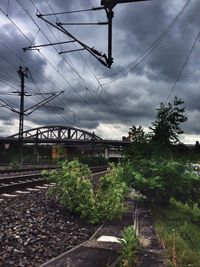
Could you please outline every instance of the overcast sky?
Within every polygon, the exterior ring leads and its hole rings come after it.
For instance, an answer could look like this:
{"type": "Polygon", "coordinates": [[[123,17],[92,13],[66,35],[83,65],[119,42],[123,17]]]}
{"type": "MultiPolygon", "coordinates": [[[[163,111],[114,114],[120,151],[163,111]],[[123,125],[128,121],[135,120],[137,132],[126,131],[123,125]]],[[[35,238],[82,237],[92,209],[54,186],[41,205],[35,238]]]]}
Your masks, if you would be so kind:
{"type": "MultiPolygon", "coordinates": [[[[81,48],[79,44],[73,43],[44,47],[37,50],[23,52],[22,48],[37,45],[68,41],[72,40],[63,33],[36,16],[36,12],[41,14],[88,9],[101,6],[100,0],[0,0],[0,99],[19,111],[20,96],[16,92],[20,90],[20,78],[17,72],[20,65],[29,68],[28,76],[25,80],[25,91],[30,95],[25,97],[25,109],[29,108],[50,95],[37,94],[64,91],[64,93],[42,108],[25,117],[24,127],[26,130],[36,127],[48,125],[65,125],[93,131],[102,138],[113,139],[121,139],[122,135],[126,135],[132,125],[142,125],[147,132],[151,122],[155,120],[156,110],[162,102],[172,102],[175,95],[184,100],[188,120],[183,126],[185,133],[181,140],[186,143],[193,143],[200,138],[200,36],[197,40],[200,29],[200,0],[155,0],[115,5],[114,9],[113,28],[113,63],[111,69],[104,66],[86,51],[58,54],[62,51],[72,50],[81,48]]],[[[103,25],[81,26],[62,26],[82,42],[100,52],[107,54],[107,26],[103,25]]],[[[56,26],[56,22],[66,23],[71,22],[106,22],[107,18],[104,10],[49,16],[44,18],[56,26]]],[[[4,107],[0,107],[0,136],[7,136],[18,132],[19,115],[4,107]]],[[[0,106],[4,103],[0,101],[0,106]]]]}

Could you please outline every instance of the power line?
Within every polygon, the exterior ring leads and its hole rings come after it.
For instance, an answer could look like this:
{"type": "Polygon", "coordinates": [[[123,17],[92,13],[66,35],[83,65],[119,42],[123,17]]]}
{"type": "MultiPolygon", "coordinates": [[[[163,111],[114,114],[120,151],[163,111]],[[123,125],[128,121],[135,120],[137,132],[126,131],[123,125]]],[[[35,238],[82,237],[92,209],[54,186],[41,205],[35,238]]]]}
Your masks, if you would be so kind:
{"type": "Polygon", "coordinates": [[[190,47],[189,53],[188,53],[184,62],[178,74],[173,86],[172,87],[169,94],[166,99],[164,103],[165,106],[167,102],[175,88],[179,80],[186,65],[190,57],[195,46],[200,35],[200,32],[199,32],[196,37],[193,43],[191,49],[190,47]]]}
{"type": "Polygon", "coordinates": [[[102,120],[106,126],[112,130],[114,132],[115,132],[109,124],[107,124],[105,120],[100,116],[98,111],[94,110],[91,108],[89,103],[87,102],[89,101],[85,101],[84,97],[82,97],[80,93],[77,90],[70,82],[66,80],[64,76],[59,72],[61,71],[58,71],[52,63],[39,51],[39,52],[44,58],[53,69],[56,70],[56,71],[62,78],[67,84],[71,86],[79,97],[90,107],[93,111],[94,112],[99,116],[100,120],[102,120]]]}
{"type": "MultiPolygon", "coordinates": [[[[108,104],[101,96],[97,94],[97,92],[91,89],[89,90],[90,87],[83,77],[80,74],[74,67],[72,63],[68,64],[70,63],[66,62],[72,70],[76,73],[83,83],[86,88],[91,92],[95,94],[97,98],[98,98],[107,106],[108,104]]],[[[85,59],[80,52],[79,54],[82,60],[88,68],[96,80],[99,85],[99,86],[102,90],[103,88],[99,80],[95,74],[91,69],[89,65],[85,59]]],[[[112,102],[111,109],[115,108],[113,110],[116,117],[120,122],[122,120],[119,117],[119,113],[116,106],[115,105],[112,100],[108,93],[105,90],[105,93],[111,102],[112,102]]],[[[55,13],[50,5],[47,0],[46,1],[47,3],[49,8],[56,18],[58,21],[58,17],[55,14],[55,13]]],[[[76,45],[74,44],[73,44],[76,49],[77,49],[76,45]]],[[[64,60],[66,59],[64,58],[63,58],[64,60]]],[[[101,104],[100,101],[99,104],[101,104]]]]}
{"type": "Polygon", "coordinates": [[[109,78],[118,74],[119,73],[121,73],[122,71],[126,71],[120,75],[116,78],[109,82],[103,84],[104,86],[107,85],[111,84],[117,81],[126,75],[144,61],[153,51],[157,47],[170,31],[174,25],[175,25],[179,18],[183,13],[188,6],[190,4],[191,0],[188,0],[179,12],[172,21],[165,29],[153,42],[148,48],[143,51],[141,55],[140,55],[132,62],[122,68],[116,72],[108,76],[106,76],[99,78],[101,80],[109,78]]]}
{"type": "MultiPolygon", "coordinates": [[[[53,86],[59,90],[60,90],[54,83],[42,74],[39,72],[38,73],[38,69],[35,69],[34,66],[31,66],[33,70],[34,69],[38,74],[40,74],[42,78],[43,78],[53,86]]],[[[15,54],[17,53],[2,42],[0,41],[1,44],[13,54],[17,57],[20,58],[18,54],[15,54]]],[[[11,63],[13,62],[10,62],[7,60],[8,63],[13,65],[14,67],[16,66],[11,63]]],[[[25,60],[27,63],[31,63],[29,61],[25,60]]],[[[4,59],[6,60],[5,57],[4,59]]],[[[14,89],[16,89],[15,87],[14,89]]],[[[63,103],[62,104],[63,106],[63,103]]]]}
{"type": "Polygon", "coordinates": [[[28,42],[33,43],[31,41],[24,33],[17,25],[9,16],[9,15],[5,13],[3,9],[0,7],[1,12],[7,17],[10,21],[18,30],[24,37],[28,42]]]}
{"type": "MultiPolygon", "coordinates": [[[[9,19],[14,26],[18,28],[17,29],[24,35],[22,36],[26,36],[21,30],[14,22],[14,21],[9,18],[9,19]]],[[[26,12],[27,16],[28,14],[30,18],[31,17],[32,21],[34,21],[35,22],[30,15],[26,9],[24,8],[22,9],[26,12]]],[[[44,35],[48,40],[50,43],[50,41],[47,36],[43,33],[44,35]]],[[[39,26],[35,23],[39,30],[41,30],[39,26]]],[[[19,0],[18,2],[21,6],[23,4],[19,3],[19,0]]],[[[6,45],[1,42],[4,46],[6,45]]],[[[16,53],[14,54],[18,56],[16,53]]],[[[29,41],[31,42],[30,39],[29,41]]],[[[6,47],[8,48],[7,45],[6,47]]]]}
{"type": "MultiPolygon", "coordinates": [[[[78,76],[83,82],[86,87],[88,88],[89,86],[84,79],[75,68],[74,68],[72,64],[71,64],[67,61],[66,60],[63,56],[62,58],[65,62],[78,76]]],[[[53,11],[49,3],[46,1],[48,5],[52,12],[53,12],[53,11]]],[[[34,7],[38,10],[36,11],[39,11],[37,8],[35,4],[34,3],[34,7]]],[[[102,102],[105,102],[102,98],[100,99],[104,101],[102,102]]],[[[117,115],[117,119],[119,119],[118,117],[117,115]]],[[[19,2],[19,0],[16,1],[19,2]]],[[[98,96],[96,93],[97,97],[98,97],[98,96]]],[[[117,113],[115,112],[114,112],[115,114],[117,113]]],[[[54,15],[56,15],[55,13],[54,15]]],[[[56,17],[57,19],[57,16],[56,17]]],[[[106,104],[107,106],[107,103],[106,104]]]]}
{"type": "MultiPolygon", "coordinates": [[[[50,65],[59,73],[59,76],[60,74],[62,78],[72,87],[79,96],[80,97],[83,99],[81,95],[79,93],[69,82],[69,81],[66,80],[60,72],[56,69],[55,68],[51,62],[45,57],[45,58],[50,65]]],[[[88,86],[88,85],[82,77],[74,67],[67,61],[66,60],[63,56],[62,58],[69,67],[70,65],[70,67],[78,76],[84,83],[86,83],[87,88],[88,86]]],[[[44,58],[44,55],[39,51],[39,52],[44,58]]],[[[85,100],[86,104],[91,105],[86,101],[85,100]]],[[[98,112],[95,111],[96,114],[99,115],[98,112]]],[[[103,120],[105,124],[107,124],[104,119],[103,120]]],[[[55,47],[53,48],[57,51],[55,47]]],[[[34,4],[35,8],[37,7],[34,4]]],[[[100,116],[101,120],[103,119],[100,116]]],[[[17,0],[18,3],[19,0],[17,0]]],[[[109,124],[108,126],[110,127],[109,124]]],[[[46,35],[45,36],[46,38],[46,35]]]]}
{"type": "MultiPolygon", "coordinates": [[[[69,85],[73,88],[74,88],[64,77],[56,68],[46,57],[46,60],[51,67],[55,69],[55,70],[69,85]]],[[[21,33],[22,33],[25,38],[26,36],[26,38],[29,42],[30,44],[31,42],[31,41],[25,34],[14,22],[9,16],[7,16],[8,18],[11,22],[20,32],[21,33]]],[[[106,123],[102,117],[100,117],[99,112],[96,111],[92,109],[96,114],[98,114],[99,117],[104,123],[108,127],[114,132],[114,131],[111,126],[106,123]]],[[[76,90],[76,93],[78,93],[79,97],[83,98],[81,96],[76,90]]],[[[39,53],[45,58],[45,57],[40,51],[39,53]]],[[[1,11],[6,15],[4,11],[0,8],[1,11]]],[[[17,0],[18,4],[20,2],[17,0]]],[[[88,103],[87,103],[88,105],[90,104],[88,103]]],[[[27,11],[26,12],[27,14],[27,11]]]]}
{"type": "Polygon", "coordinates": [[[101,7],[92,7],[94,8],[86,9],[79,10],[69,11],[59,12],[47,13],[42,16],[53,16],[57,15],[70,14],[79,13],[91,11],[103,10],[105,8],[101,7]]]}
{"type": "Polygon", "coordinates": [[[2,75],[8,78],[8,79],[14,81],[12,82],[17,82],[18,84],[18,82],[17,78],[16,78],[12,76],[8,73],[2,69],[0,68],[1,75],[2,75]]]}

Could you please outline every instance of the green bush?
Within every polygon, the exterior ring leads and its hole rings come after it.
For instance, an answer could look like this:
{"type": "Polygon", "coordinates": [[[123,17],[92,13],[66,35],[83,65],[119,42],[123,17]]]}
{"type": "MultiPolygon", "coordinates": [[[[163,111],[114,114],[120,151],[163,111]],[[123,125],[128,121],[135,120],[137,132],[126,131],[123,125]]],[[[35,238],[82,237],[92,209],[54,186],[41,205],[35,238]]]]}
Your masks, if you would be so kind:
{"type": "Polygon", "coordinates": [[[61,170],[55,170],[49,173],[47,172],[43,173],[51,180],[57,184],[49,190],[49,194],[55,197],[71,211],[77,213],[83,218],[87,219],[90,223],[98,223],[102,221],[109,220],[120,216],[125,211],[124,198],[127,188],[126,184],[121,180],[122,168],[111,165],[106,175],[100,179],[98,187],[94,191],[91,181],[88,177],[92,174],[89,169],[86,165],[81,164],[78,160],[76,160],[69,162],[63,162],[62,165],[61,170]]]}
{"type": "Polygon", "coordinates": [[[171,199],[170,200],[170,204],[177,210],[178,210],[190,218],[191,222],[199,224],[200,220],[200,208],[198,207],[198,203],[190,202],[192,203],[186,203],[184,204],[178,201],[177,201],[173,198],[171,199]]]}
{"type": "Polygon", "coordinates": [[[128,187],[126,183],[122,181],[123,169],[121,166],[117,166],[117,167],[113,164],[111,164],[106,174],[100,178],[98,190],[97,189],[96,195],[97,205],[99,205],[98,210],[101,217],[110,220],[116,217],[120,217],[122,213],[126,211],[126,208],[124,204],[124,199],[125,195],[128,191],[128,187]]]}
{"type": "Polygon", "coordinates": [[[150,201],[155,202],[162,204],[168,204],[171,197],[172,197],[183,202],[191,201],[198,202],[200,190],[200,177],[191,171],[191,167],[184,163],[185,162],[180,162],[172,158],[161,158],[152,156],[150,159],[138,159],[137,162],[129,162],[126,167],[125,167],[129,183],[138,191],[147,197],[150,201]]]}

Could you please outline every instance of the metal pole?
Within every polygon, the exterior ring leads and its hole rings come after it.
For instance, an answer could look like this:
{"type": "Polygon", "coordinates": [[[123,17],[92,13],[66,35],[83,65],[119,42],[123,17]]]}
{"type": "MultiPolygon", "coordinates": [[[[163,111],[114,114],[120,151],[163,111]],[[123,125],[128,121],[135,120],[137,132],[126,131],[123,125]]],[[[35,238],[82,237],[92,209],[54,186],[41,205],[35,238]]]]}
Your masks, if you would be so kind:
{"type": "Polygon", "coordinates": [[[113,62],[112,53],[112,20],[114,16],[114,13],[112,9],[114,7],[109,7],[105,9],[107,10],[106,11],[108,20],[108,56],[107,63],[110,68],[113,62]]]}
{"type": "Polygon", "coordinates": [[[20,158],[19,156],[20,165],[22,165],[23,159],[23,136],[24,118],[24,102],[25,90],[24,92],[25,84],[25,77],[27,77],[28,68],[23,69],[22,66],[20,66],[18,71],[19,77],[20,75],[21,84],[20,101],[20,107],[19,116],[20,114],[19,123],[19,135],[20,153],[20,158]]]}

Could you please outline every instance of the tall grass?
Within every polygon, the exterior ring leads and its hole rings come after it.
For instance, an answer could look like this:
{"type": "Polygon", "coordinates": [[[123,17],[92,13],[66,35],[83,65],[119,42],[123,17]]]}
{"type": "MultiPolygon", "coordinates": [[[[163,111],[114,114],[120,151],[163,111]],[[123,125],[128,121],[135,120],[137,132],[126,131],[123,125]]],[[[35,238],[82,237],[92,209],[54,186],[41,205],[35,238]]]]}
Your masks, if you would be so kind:
{"type": "Polygon", "coordinates": [[[154,209],[154,213],[156,229],[160,237],[162,243],[165,249],[166,257],[167,267],[200,267],[200,210],[196,204],[191,205],[187,204],[183,204],[173,199],[170,206],[166,209],[154,209]]]}

